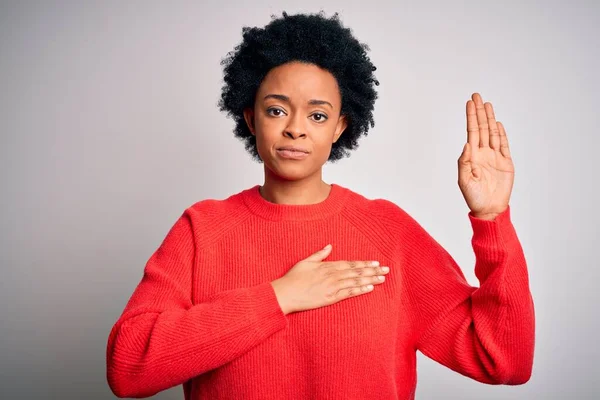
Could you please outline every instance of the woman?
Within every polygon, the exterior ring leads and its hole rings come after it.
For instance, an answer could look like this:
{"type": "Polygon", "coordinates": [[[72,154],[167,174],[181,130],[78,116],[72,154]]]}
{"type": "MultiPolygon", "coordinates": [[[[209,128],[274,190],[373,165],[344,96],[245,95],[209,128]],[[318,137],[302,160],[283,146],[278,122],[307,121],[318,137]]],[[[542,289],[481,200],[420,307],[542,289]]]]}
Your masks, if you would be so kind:
{"type": "Polygon", "coordinates": [[[146,265],[142,279],[110,334],[107,349],[107,380],[117,397],[144,397],[183,383],[185,399],[413,399],[416,385],[416,350],[466,376],[489,384],[523,384],[531,375],[534,339],[534,313],[525,258],[510,218],[509,199],[515,174],[504,129],[495,119],[492,106],[475,93],[467,103],[467,142],[458,161],[460,189],[469,207],[479,288],[469,286],[454,259],[413,219],[397,205],[383,199],[370,200],[340,185],[322,181],[322,164],[347,156],[373,123],[372,109],[376,98],[374,68],[366,53],[367,47],[357,41],[335,16],[285,14],[263,28],[244,29],[243,42],[224,60],[225,80],[220,107],[236,120],[235,132],[256,159],[264,162],[265,182],[222,200],[202,200],[186,209],[146,265]]]}

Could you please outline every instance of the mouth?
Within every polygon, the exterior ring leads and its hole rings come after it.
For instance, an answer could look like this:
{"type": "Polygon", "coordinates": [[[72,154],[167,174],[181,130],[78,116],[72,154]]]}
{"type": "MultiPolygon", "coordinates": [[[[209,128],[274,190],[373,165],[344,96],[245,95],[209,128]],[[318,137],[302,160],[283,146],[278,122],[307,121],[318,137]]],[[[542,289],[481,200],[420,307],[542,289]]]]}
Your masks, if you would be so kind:
{"type": "Polygon", "coordinates": [[[281,147],[276,150],[278,155],[283,158],[287,159],[291,159],[298,160],[306,158],[309,154],[308,150],[300,148],[293,147],[289,147],[281,147]]]}
{"type": "Polygon", "coordinates": [[[276,149],[278,150],[276,151],[287,151],[301,153],[307,153],[308,155],[309,151],[306,149],[301,147],[289,146],[284,146],[276,149]]]}

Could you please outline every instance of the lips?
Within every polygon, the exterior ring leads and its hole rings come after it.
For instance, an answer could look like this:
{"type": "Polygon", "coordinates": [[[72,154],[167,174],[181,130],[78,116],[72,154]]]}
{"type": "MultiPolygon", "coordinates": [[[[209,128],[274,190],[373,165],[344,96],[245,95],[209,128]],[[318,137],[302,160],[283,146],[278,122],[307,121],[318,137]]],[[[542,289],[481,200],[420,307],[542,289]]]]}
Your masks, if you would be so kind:
{"type": "Polygon", "coordinates": [[[277,149],[279,151],[288,151],[293,152],[308,153],[310,152],[306,149],[301,147],[291,146],[284,146],[277,149]]]}
{"type": "Polygon", "coordinates": [[[309,152],[305,149],[296,147],[286,146],[277,149],[277,153],[281,158],[288,159],[297,160],[301,160],[309,156],[309,152]]]}

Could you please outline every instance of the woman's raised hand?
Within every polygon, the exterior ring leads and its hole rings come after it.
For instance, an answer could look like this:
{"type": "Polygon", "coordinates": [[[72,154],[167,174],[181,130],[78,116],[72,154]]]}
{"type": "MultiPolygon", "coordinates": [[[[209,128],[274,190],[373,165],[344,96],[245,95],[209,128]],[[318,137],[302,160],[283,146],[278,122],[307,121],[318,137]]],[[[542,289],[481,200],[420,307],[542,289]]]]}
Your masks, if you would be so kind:
{"type": "Polygon", "coordinates": [[[492,220],[508,207],[510,197],[514,181],[514,167],[505,130],[503,124],[496,120],[494,111],[491,103],[484,103],[479,93],[474,93],[471,100],[466,101],[467,142],[458,161],[458,185],[468,205],[475,217],[492,220]]]}

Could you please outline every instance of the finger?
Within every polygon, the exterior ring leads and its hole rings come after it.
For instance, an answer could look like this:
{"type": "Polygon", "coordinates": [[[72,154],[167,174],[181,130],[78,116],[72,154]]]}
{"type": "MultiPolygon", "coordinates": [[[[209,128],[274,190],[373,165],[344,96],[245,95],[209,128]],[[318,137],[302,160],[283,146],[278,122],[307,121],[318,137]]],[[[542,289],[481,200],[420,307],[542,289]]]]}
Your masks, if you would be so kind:
{"type": "Polygon", "coordinates": [[[376,261],[342,261],[339,266],[339,270],[352,269],[350,270],[357,269],[362,269],[370,267],[378,267],[380,262],[376,261]]]}
{"type": "Polygon", "coordinates": [[[339,271],[346,270],[350,270],[370,267],[374,267],[379,266],[379,261],[358,261],[354,260],[350,261],[342,260],[326,262],[322,263],[324,267],[330,267],[335,269],[339,271]]]}
{"type": "Polygon", "coordinates": [[[502,155],[507,158],[511,158],[510,150],[506,133],[504,126],[501,122],[498,121],[497,124],[498,124],[500,141],[500,150],[502,155]]]}
{"type": "Polygon", "coordinates": [[[490,140],[490,147],[497,151],[501,150],[500,149],[500,142],[499,129],[495,118],[495,114],[491,103],[488,102],[484,104],[485,110],[488,120],[490,140]]]}
{"type": "Polygon", "coordinates": [[[316,262],[321,261],[327,257],[330,254],[332,247],[329,243],[326,247],[318,251],[307,258],[304,260],[310,261],[314,261],[316,262]]]}
{"type": "Polygon", "coordinates": [[[363,286],[371,285],[375,285],[383,283],[385,281],[385,277],[381,275],[366,277],[358,277],[346,279],[339,281],[337,286],[338,290],[352,287],[359,288],[363,286]]]}
{"type": "Polygon", "coordinates": [[[467,142],[471,144],[471,148],[479,148],[479,128],[477,120],[476,108],[474,103],[472,100],[468,100],[466,106],[467,128],[467,142]]]}
{"type": "Polygon", "coordinates": [[[472,98],[475,103],[477,119],[479,127],[479,143],[476,147],[489,147],[489,132],[487,118],[482,99],[479,93],[473,93],[472,98]]]}
{"type": "Polygon", "coordinates": [[[377,276],[381,276],[385,275],[389,273],[389,267],[369,267],[367,268],[363,268],[347,269],[336,272],[335,277],[336,279],[340,280],[359,277],[363,276],[366,277],[377,276]]]}
{"type": "Polygon", "coordinates": [[[346,298],[355,297],[372,291],[375,286],[371,284],[366,286],[358,287],[353,287],[342,289],[337,291],[336,296],[335,296],[337,300],[341,300],[346,298]]]}

